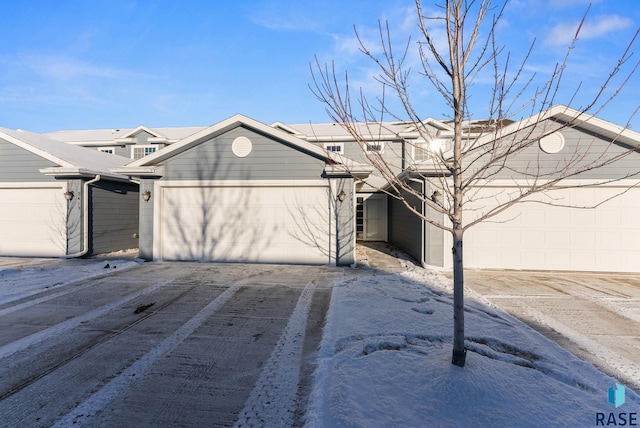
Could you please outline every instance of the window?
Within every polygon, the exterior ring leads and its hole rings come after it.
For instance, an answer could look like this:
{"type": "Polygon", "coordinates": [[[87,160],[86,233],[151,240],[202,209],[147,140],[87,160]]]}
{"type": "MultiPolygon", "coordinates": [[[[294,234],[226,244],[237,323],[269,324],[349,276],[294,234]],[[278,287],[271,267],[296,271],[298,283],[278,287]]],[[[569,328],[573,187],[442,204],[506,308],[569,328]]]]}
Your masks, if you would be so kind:
{"type": "Polygon", "coordinates": [[[430,155],[429,150],[429,145],[430,144],[422,142],[424,143],[415,143],[414,148],[414,161],[423,161],[429,159],[430,155]]]}
{"type": "Polygon", "coordinates": [[[114,147],[98,147],[97,150],[104,153],[113,154],[115,153],[114,147]]]}
{"type": "Polygon", "coordinates": [[[324,145],[324,149],[328,152],[332,152],[340,154],[344,154],[344,144],[342,143],[325,143],[324,145]]]}
{"type": "Polygon", "coordinates": [[[141,145],[137,145],[132,147],[132,158],[135,159],[139,159],[148,155],[155,152],[156,150],[156,146],[141,145]]]}
{"type": "Polygon", "coordinates": [[[375,152],[383,153],[384,151],[384,142],[377,142],[375,143],[367,143],[365,147],[365,151],[368,153],[375,152]]]}

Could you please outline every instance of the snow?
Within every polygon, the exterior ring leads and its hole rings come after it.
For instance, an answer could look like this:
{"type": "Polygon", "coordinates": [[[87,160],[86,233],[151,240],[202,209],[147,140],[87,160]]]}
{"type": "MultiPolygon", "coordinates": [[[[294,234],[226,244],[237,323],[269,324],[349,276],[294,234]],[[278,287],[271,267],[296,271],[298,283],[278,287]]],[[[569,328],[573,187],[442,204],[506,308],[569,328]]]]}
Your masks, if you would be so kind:
{"type": "MultiPolygon", "coordinates": [[[[108,273],[115,269],[123,270],[137,265],[141,261],[135,260],[131,252],[124,251],[112,253],[99,258],[79,259],[27,259],[4,257],[0,259],[0,303],[4,304],[18,301],[27,297],[40,293],[43,289],[54,290],[68,284],[108,273]]],[[[31,300],[29,304],[34,304],[35,300],[31,300]]],[[[53,294],[49,294],[48,298],[52,298],[53,294]]],[[[16,305],[13,305],[11,309],[15,309],[16,305]]]]}
{"type": "Polygon", "coordinates": [[[468,350],[465,368],[451,365],[453,319],[452,315],[452,283],[438,269],[424,269],[403,261],[403,268],[396,273],[371,269],[356,277],[348,276],[335,284],[321,348],[307,422],[308,427],[465,426],[595,426],[597,413],[604,413],[606,422],[611,412],[640,412],[640,396],[627,388],[626,404],[617,409],[607,401],[607,392],[617,381],[574,356],[521,322],[495,307],[470,291],[466,291],[466,345],[468,350]]]}
{"type": "MultiPolygon", "coordinates": [[[[627,387],[625,404],[617,408],[607,402],[607,392],[617,381],[584,362],[467,289],[465,315],[468,353],[465,368],[451,365],[452,302],[451,283],[440,270],[418,267],[401,259],[396,269],[359,268],[347,271],[335,283],[320,350],[306,421],[307,427],[468,426],[595,426],[598,413],[605,414],[605,422],[611,413],[640,413],[640,396],[627,387]]],[[[34,265],[0,268],[0,301],[6,311],[19,306],[21,299],[46,289],[54,291],[48,295],[65,292],[63,285],[135,266],[139,262],[130,257],[106,259],[67,260],[45,263],[38,259],[34,265]]],[[[308,297],[289,322],[291,330],[276,350],[286,356],[277,375],[287,399],[291,399],[290,377],[295,378],[297,371],[286,369],[300,359],[297,352],[287,351],[287,344],[304,331],[304,320],[299,317],[308,312],[308,297]]],[[[109,388],[87,399],[70,418],[98,406],[93,402],[126,388],[128,371],[114,379],[109,388]]],[[[154,358],[164,355],[164,347],[176,345],[223,302],[219,300],[176,336],[160,344],[154,358]]],[[[129,370],[144,373],[156,360],[143,360],[129,370]]],[[[259,402],[260,394],[253,392],[248,404],[259,402]]],[[[264,379],[255,388],[270,384],[264,379]]]]}

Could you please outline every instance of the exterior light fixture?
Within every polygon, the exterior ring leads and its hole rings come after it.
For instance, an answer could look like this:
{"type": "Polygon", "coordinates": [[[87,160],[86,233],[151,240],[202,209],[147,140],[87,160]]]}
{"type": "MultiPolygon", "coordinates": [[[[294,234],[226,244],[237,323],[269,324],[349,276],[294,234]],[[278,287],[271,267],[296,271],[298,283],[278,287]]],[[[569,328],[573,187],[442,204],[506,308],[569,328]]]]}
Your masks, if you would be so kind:
{"type": "Polygon", "coordinates": [[[148,190],[147,190],[142,193],[142,197],[145,202],[148,202],[150,200],[151,196],[151,192],[148,190]]]}
{"type": "Polygon", "coordinates": [[[345,200],[346,196],[345,192],[342,189],[337,196],[337,197],[340,202],[343,202],[345,200]]]}
{"type": "Polygon", "coordinates": [[[72,191],[66,191],[65,193],[64,191],[64,196],[67,201],[71,201],[74,197],[74,192],[72,191]]]}
{"type": "Polygon", "coordinates": [[[441,204],[440,203],[442,199],[442,193],[437,190],[435,190],[432,195],[431,198],[432,202],[439,204],[441,204]]]}

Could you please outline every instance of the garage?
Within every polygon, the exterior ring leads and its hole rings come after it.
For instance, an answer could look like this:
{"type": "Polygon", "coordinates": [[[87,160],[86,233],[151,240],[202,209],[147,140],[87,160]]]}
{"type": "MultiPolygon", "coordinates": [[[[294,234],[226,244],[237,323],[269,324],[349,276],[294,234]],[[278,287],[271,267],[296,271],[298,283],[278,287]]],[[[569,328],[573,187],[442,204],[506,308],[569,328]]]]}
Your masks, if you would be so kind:
{"type": "Polygon", "coordinates": [[[0,255],[48,257],[63,256],[66,251],[66,202],[63,195],[64,190],[61,183],[32,183],[27,187],[8,187],[0,185],[0,197],[3,202],[0,206],[0,255]]]}
{"type": "Polygon", "coordinates": [[[329,212],[327,183],[320,182],[315,186],[297,186],[293,183],[261,186],[227,186],[223,187],[203,186],[162,186],[161,258],[169,260],[192,260],[327,264],[329,260],[329,212]]]}
{"type": "Polygon", "coordinates": [[[259,122],[242,115],[236,115],[114,171],[139,178],[141,199],[139,253],[141,258],[152,260],[195,260],[202,261],[352,265],[355,261],[356,222],[354,216],[356,200],[355,193],[355,178],[368,176],[372,169],[328,152],[313,144],[300,139],[291,132],[259,122]]]}
{"type": "MultiPolygon", "coordinates": [[[[630,272],[640,272],[640,224],[637,220],[640,216],[640,188],[626,189],[622,182],[615,186],[585,187],[553,191],[550,198],[542,199],[545,203],[518,203],[496,219],[476,225],[467,231],[464,238],[465,266],[479,268],[630,272]],[[575,208],[548,205],[553,197],[553,204],[577,207],[593,207],[601,202],[607,201],[596,208],[575,208]]],[[[482,194],[489,195],[498,193],[495,188],[482,189],[482,194]]]]}

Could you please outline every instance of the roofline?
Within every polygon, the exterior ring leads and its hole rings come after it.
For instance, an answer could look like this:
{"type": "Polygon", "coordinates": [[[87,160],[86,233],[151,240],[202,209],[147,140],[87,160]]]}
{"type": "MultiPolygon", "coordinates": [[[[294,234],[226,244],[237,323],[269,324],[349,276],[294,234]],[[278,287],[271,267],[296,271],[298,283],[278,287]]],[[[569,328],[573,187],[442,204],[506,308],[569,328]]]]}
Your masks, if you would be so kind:
{"type": "Polygon", "coordinates": [[[127,164],[126,167],[142,167],[165,160],[177,153],[181,152],[201,144],[206,139],[210,139],[223,134],[232,129],[242,126],[255,130],[266,135],[270,135],[306,152],[323,159],[328,162],[340,162],[338,157],[309,142],[289,134],[282,130],[270,126],[240,114],[237,114],[187,137],[171,145],[142,158],[127,164]]]}
{"type": "Polygon", "coordinates": [[[547,110],[537,113],[513,123],[499,130],[498,134],[492,133],[487,134],[478,138],[478,145],[490,142],[498,138],[504,138],[521,130],[548,119],[558,119],[568,124],[568,126],[579,126],[583,124],[588,124],[597,128],[604,137],[612,137],[613,141],[629,145],[629,141],[635,142],[635,146],[640,145],[640,133],[627,128],[599,118],[593,115],[560,104],[552,107],[547,110]]]}
{"type": "Polygon", "coordinates": [[[99,175],[103,178],[111,180],[130,182],[131,181],[127,176],[109,172],[107,171],[97,171],[84,168],[74,167],[50,167],[41,169],[38,171],[47,176],[70,178],[92,178],[99,175]]]}
{"type": "Polygon", "coordinates": [[[74,165],[64,160],[53,155],[48,152],[35,147],[26,142],[4,132],[0,131],[0,138],[2,138],[13,144],[14,144],[30,152],[46,159],[63,167],[74,167],[74,165]]]}

